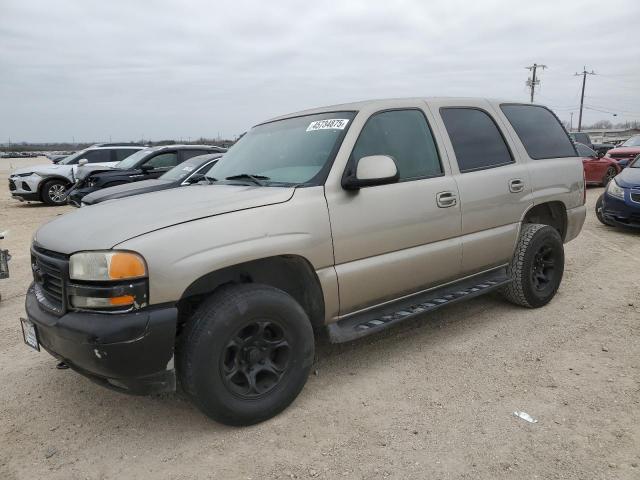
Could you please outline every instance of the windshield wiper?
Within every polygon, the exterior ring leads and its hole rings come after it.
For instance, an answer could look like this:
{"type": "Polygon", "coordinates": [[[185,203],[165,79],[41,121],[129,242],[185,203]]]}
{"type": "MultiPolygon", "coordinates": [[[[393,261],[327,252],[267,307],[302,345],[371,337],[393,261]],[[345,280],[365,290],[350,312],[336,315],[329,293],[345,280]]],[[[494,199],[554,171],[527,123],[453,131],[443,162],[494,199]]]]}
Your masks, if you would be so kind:
{"type": "Polygon", "coordinates": [[[262,180],[270,180],[270,178],[266,176],[258,175],[254,175],[246,173],[242,173],[244,174],[239,174],[226,177],[225,180],[238,180],[247,179],[260,186],[264,186],[265,184],[262,180]]]}

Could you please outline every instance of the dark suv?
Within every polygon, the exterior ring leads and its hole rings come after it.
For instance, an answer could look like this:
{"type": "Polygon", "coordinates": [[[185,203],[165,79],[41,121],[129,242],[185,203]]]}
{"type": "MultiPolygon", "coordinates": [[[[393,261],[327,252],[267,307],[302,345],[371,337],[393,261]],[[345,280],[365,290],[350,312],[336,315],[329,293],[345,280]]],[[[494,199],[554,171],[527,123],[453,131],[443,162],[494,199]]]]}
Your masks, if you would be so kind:
{"type": "Polygon", "coordinates": [[[196,156],[213,153],[223,153],[227,150],[221,147],[204,145],[171,145],[147,148],[136,153],[117,164],[112,168],[106,168],[84,167],[78,171],[76,184],[68,192],[67,199],[70,204],[80,206],[82,198],[90,193],[101,189],[138,181],[157,178],[184,161],[196,156]]]}

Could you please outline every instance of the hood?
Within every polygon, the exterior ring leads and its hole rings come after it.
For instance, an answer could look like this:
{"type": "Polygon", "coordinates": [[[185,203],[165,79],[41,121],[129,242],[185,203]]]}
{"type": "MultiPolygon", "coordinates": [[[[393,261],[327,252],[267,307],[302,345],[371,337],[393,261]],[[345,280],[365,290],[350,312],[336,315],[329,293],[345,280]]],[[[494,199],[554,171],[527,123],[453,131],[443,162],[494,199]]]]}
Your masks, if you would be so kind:
{"type": "Polygon", "coordinates": [[[174,182],[166,180],[153,179],[136,182],[123,184],[99,190],[82,197],[82,202],[88,205],[92,205],[98,203],[108,200],[117,199],[140,194],[167,189],[174,186],[174,182]]]}
{"type": "Polygon", "coordinates": [[[640,188],[640,168],[628,168],[623,169],[615,178],[616,183],[617,182],[620,187],[627,188],[640,188]]]}
{"type": "Polygon", "coordinates": [[[234,185],[194,185],[187,188],[178,188],[124,198],[114,202],[106,202],[79,209],[73,212],[59,217],[42,226],[35,234],[34,241],[47,250],[68,254],[84,250],[108,249],[131,238],[173,225],[237,211],[285,202],[292,198],[295,188],[265,187],[234,185]]]}
{"type": "Polygon", "coordinates": [[[618,147],[608,150],[607,153],[608,155],[615,154],[634,155],[640,154],[640,147],[618,147]]]}
{"type": "Polygon", "coordinates": [[[68,176],[72,170],[74,166],[72,165],[45,164],[43,165],[38,165],[16,169],[11,175],[22,174],[34,172],[39,174],[43,176],[54,175],[68,176]]]}
{"type": "Polygon", "coordinates": [[[92,166],[84,165],[77,169],[76,177],[80,180],[82,180],[92,174],[102,172],[107,172],[118,169],[109,166],[99,165],[101,166],[96,165],[92,166]]]}

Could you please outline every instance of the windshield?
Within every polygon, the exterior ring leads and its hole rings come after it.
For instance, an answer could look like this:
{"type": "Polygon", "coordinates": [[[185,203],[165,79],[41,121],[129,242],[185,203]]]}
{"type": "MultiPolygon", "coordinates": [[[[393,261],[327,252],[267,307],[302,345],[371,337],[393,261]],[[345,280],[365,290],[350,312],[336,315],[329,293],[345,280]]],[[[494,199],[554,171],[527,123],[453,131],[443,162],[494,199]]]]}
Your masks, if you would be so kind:
{"type": "Polygon", "coordinates": [[[628,140],[624,142],[621,146],[626,147],[635,147],[640,146],[640,135],[638,135],[628,139],[628,140]]]}
{"type": "Polygon", "coordinates": [[[200,157],[194,157],[188,160],[187,160],[168,171],[160,177],[158,178],[162,180],[173,181],[181,181],[194,172],[203,164],[203,159],[200,157]]]}
{"type": "Polygon", "coordinates": [[[274,183],[297,184],[314,184],[319,181],[324,168],[328,168],[356,112],[331,112],[286,119],[256,126],[231,148],[218,163],[205,174],[220,181],[235,176],[241,176],[236,181],[247,181],[246,175],[259,179],[259,183],[267,186],[274,183]]]}
{"type": "Polygon", "coordinates": [[[115,165],[114,168],[121,169],[129,169],[134,168],[139,161],[143,159],[155,150],[153,149],[142,149],[129,156],[115,165]]]}
{"type": "Polygon", "coordinates": [[[64,164],[66,165],[73,164],[77,163],[77,161],[73,161],[78,159],[88,151],[89,150],[85,149],[70,155],[64,158],[60,161],[58,163],[59,165],[64,164]]]}

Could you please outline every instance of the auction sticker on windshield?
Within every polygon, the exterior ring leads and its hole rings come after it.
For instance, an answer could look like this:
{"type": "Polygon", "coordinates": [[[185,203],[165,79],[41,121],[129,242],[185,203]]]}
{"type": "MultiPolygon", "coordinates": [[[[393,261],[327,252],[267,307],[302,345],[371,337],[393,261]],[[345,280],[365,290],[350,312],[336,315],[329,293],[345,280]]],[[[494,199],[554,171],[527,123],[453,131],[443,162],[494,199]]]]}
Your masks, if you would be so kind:
{"type": "Polygon", "coordinates": [[[328,129],[335,129],[342,130],[345,128],[349,121],[348,119],[327,119],[323,120],[315,121],[308,126],[306,130],[307,132],[312,131],[328,129]]]}

